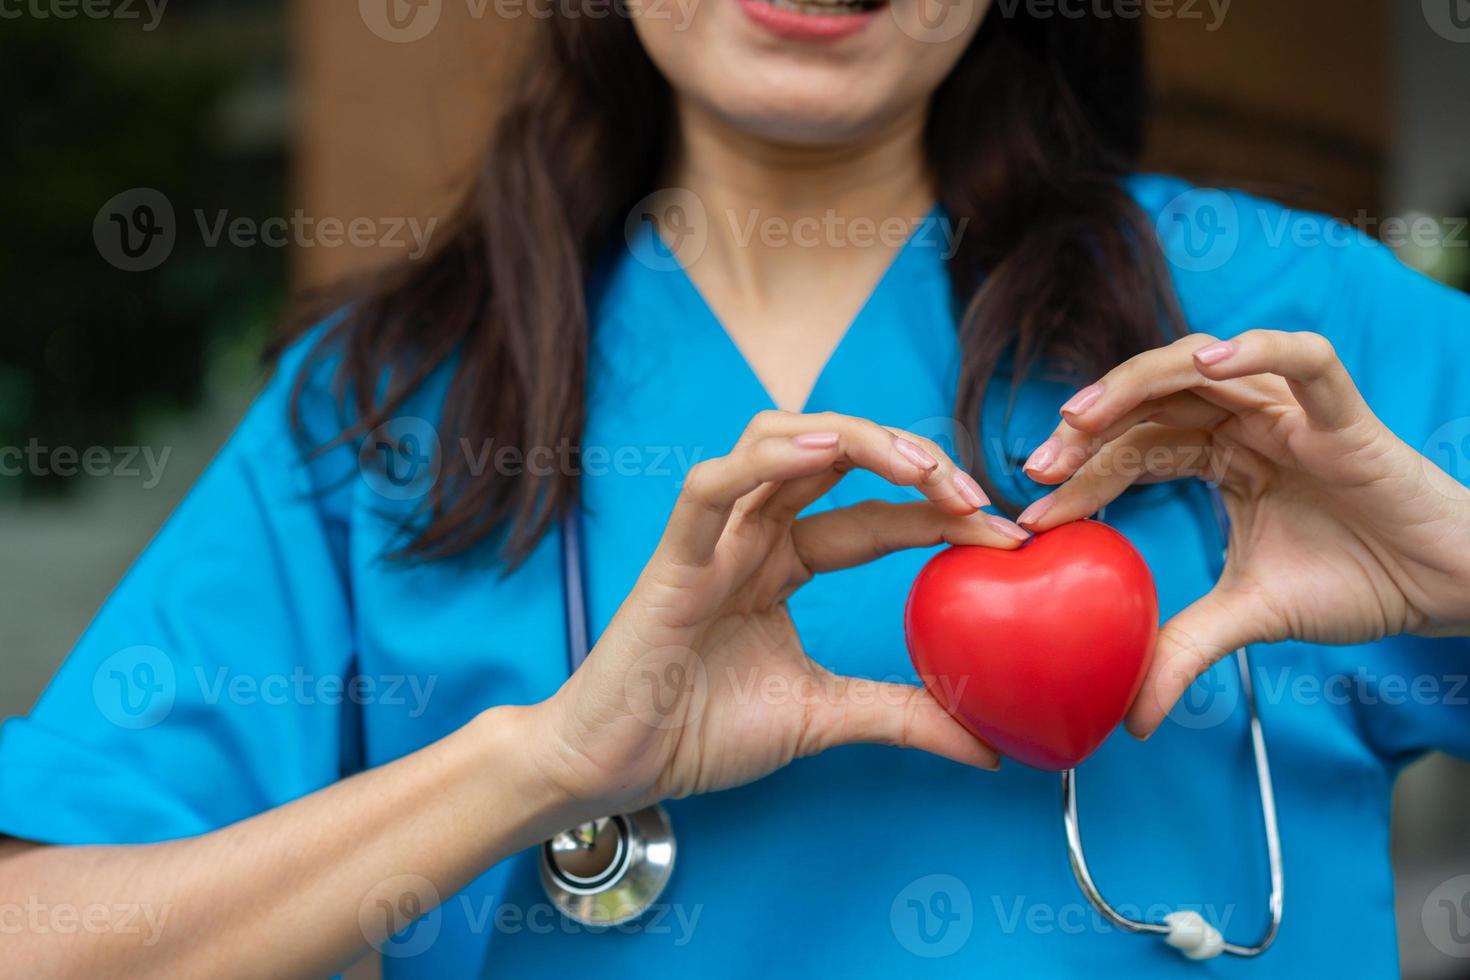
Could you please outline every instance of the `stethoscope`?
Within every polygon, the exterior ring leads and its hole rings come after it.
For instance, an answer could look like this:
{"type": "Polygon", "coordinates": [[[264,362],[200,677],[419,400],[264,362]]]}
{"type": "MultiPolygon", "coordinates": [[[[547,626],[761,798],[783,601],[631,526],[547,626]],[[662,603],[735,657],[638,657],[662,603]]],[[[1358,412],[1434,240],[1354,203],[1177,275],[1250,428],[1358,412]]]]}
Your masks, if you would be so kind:
{"type": "MultiPolygon", "coordinates": [[[[567,918],[587,926],[617,926],[638,918],[659,899],[672,873],[677,847],[668,813],[657,804],[629,813],[591,820],[557,834],[542,845],[540,876],[548,898],[567,918]]],[[[562,566],[564,582],[569,675],[577,670],[591,652],[582,562],[580,517],[574,511],[562,520],[562,566]]]]}
{"type": "MultiPolygon", "coordinates": [[[[672,874],[677,847],[668,814],[661,806],[655,805],[631,813],[599,818],[562,832],[542,845],[541,879],[549,899],[571,920],[590,926],[619,925],[636,919],[659,899],[672,874]]],[[[1270,875],[1269,920],[1262,937],[1252,946],[1227,942],[1218,930],[1194,910],[1175,910],[1156,922],[1133,919],[1116,910],[1103,896],[1087,867],[1078,814],[1076,769],[1061,773],[1064,827],[1071,866],[1082,894],[1107,921],[1125,932],[1156,935],[1190,959],[1203,960],[1226,954],[1243,957],[1258,956],[1271,945],[1279,929],[1283,908],[1283,869],[1273,787],[1264,735],[1254,695],[1247,648],[1234,652],[1248,711],[1270,875]]],[[[562,553],[570,672],[576,671],[590,651],[583,573],[580,520],[574,512],[562,520],[562,553]]],[[[1229,519],[1218,487],[1206,483],[1217,527],[1221,569],[1228,545],[1229,519]]]]}

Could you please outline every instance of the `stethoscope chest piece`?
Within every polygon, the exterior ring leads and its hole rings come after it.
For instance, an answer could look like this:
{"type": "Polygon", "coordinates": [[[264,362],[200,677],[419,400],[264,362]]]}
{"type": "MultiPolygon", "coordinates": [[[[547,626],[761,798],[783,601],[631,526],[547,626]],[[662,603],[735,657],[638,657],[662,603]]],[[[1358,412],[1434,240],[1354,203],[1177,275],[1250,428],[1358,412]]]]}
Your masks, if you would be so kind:
{"type": "Polygon", "coordinates": [[[615,926],[637,919],[660,897],[670,878],[675,857],[675,843],[669,816],[662,806],[654,805],[631,813],[599,818],[558,834],[543,844],[540,874],[547,896],[567,918],[588,926],[615,926]]]}

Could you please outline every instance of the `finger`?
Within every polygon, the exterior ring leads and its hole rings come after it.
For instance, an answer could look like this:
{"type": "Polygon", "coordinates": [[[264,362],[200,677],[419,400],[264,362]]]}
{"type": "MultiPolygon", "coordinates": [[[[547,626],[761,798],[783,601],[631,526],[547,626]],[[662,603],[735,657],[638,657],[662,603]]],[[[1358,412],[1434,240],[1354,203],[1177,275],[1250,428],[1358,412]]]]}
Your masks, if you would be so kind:
{"type": "MultiPolygon", "coordinates": [[[[739,498],[733,510],[734,515],[738,516],[743,514],[759,512],[779,489],[791,481],[783,482],[769,482],[763,483],[751,492],[739,498]]],[[[799,477],[798,480],[805,479],[811,479],[811,477],[799,477]]]]}
{"type": "Polygon", "coordinates": [[[1272,639],[1265,608],[1246,594],[1217,588],[1164,623],[1159,633],[1151,663],[1139,692],[1125,720],[1126,727],[1135,737],[1146,738],[1154,732],[1189,686],[1213,664],[1247,645],[1272,639]]]}
{"type": "Polygon", "coordinates": [[[810,755],[841,745],[861,743],[889,745],[922,750],[969,766],[990,770],[999,769],[1000,755],[990,746],[968,732],[946,712],[923,687],[846,677],[834,677],[833,696],[815,703],[799,754],[810,755]]]}
{"type": "Polygon", "coordinates": [[[845,477],[852,469],[833,467],[815,475],[787,482],[779,487],[762,502],[761,513],[775,520],[785,522],[793,521],[803,511],[829,491],[845,477]]]}
{"type": "Polygon", "coordinates": [[[1191,334],[1170,345],[1139,354],[1115,368],[1096,383],[1077,392],[1060,410],[1064,418],[1074,429],[1095,435],[1104,432],[1142,404],[1185,391],[1192,391],[1199,397],[1236,414],[1256,408],[1272,400],[1264,396],[1261,385],[1248,379],[1216,380],[1202,374],[1194,357],[1195,352],[1219,342],[1206,334],[1191,334]]]}
{"type": "Polygon", "coordinates": [[[687,475],[660,545],[676,559],[687,564],[704,564],[714,552],[737,501],[767,484],[807,476],[830,468],[839,455],[839,438],[836,432],[809,431],[790,436],[773,436],[740,443],[729,455],[697,463],[687,475]]]}
{"type": "Polygon", "coordinates": [[[785,486],[772,495],[764,510],[779,519],[792,519],[829,489],[854,467],[868,470],[897,485],[913,487],[948,513],[964,515],[973,513],[990,503],[971,476],[958,468],[952,459],[927,440],[909,433],[895,432],[868,420],[831,413],[814,416],[792,416],[772,422],[778,432],[807,420],[839,433],[839,458],[832,473],[820,474],[785,486]]]}
{"type": "Polygon", "coordinates": [[[1099,432],[1083,431],[1064,419],[1023,465],[1023,471],[1035,481],[1048,484],[1061,483],[1080,468],[1106,444],[1122,436],[1133,428],[1150,422],[1179,429],[1209,430],[1230,416],[1231,412],[1189,390],[1142,403],[1126,413],[1099,432]]]}
{"type": "Polygon", "coordinates": [[[1200,375],[1216,380],[1238,379],[1261,374],[1275,374],[1285,379],[1298,403],[1314,423],[1328,429],[1342,429],[1371,413],[1329,340],[1317,333],[1268,330],[1249,330],[1232,339],[1215,343],[1193,351],[1192,356],[1200,375]]]}
{"type": "Polygon", "coordinates": [[[1211,434],[1201,431],[1184,431],[1148,422],[1133,429],[1105,446],[1055,491],[1033,502],[1017,519],[1024,528],[1039,532],[1092,515],[1121,495],[1129,487],[1138,483],[1153,483],[1189,477],[1220,479],[1211,434]]]}
{"type": "Polygon", "coordinates": [[[1191,334],[1167,346],[1146,351],[1131,358],[1111,370],[1095,383],[1078,391],[1060,408],[1060,413],[1072,426],[1080,431],[1096,434],[1104,431],[1143,403],[1183,391],[1208,385],[1213,382],[1200,373],[1193,357],[1193,352],[1218,342],[1215,337],[1204,334],[1191,334]]]}
{"type": "Polygon", "coordinates": [[[1012,551],[1031,536],[1006,518],[981,513],[965,516],[947,514],[930,501],[899,503],[869,501],[799,519],[792,527],[793,540],[800,559],[811,572],[820,573],[860,565],[900,550],[944,544],[983,546],[1012,551]]]}
{"type": "Polygon", "coordinates": [[[919,446],[925,453],[940,461],[940,468],[931,474],[931,478],[937,485],[950,488],[961,497],[967,506],[984,507],[990,505],[991,501],[979,484],[963,465],[938,443],[931,439],[897,427],[884,426],[897,440],[919,446]]]}

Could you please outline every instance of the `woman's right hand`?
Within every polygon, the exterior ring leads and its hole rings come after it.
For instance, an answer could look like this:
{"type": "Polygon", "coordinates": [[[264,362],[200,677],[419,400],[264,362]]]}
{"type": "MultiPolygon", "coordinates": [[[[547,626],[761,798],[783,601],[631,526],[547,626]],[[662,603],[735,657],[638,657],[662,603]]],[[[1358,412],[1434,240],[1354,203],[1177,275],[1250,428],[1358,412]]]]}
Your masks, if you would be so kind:
{"type": "Polygon", "coordinates": [[[701,462],[690,471],[656,552],[585,662],[554,697],[533,709],[545,752],[538,766],[591,817],[750,782],[802,757],[842,744],[868,742],[916,748],[981,768],[995,768],[999,756],[949,717],[923,687],[836,676],[807,656],[787,608],[788,597],[817,574],[867,562],[899,549],[949,543],[1013,549],[1028,536],[1017,525],[979,510],[987,501],[972,478],[929,441],[864,420],[835,414],[803,415],[771,411],[756,416],[728,456],[701,462]],[[927,499],[908,503],[867,502],[806,517],[797,516],[853,468],[867,469],[898,485],[917,487],[927,499]]]}
{"type": "Polygon", "coordinates": [[[23,933],[5,950],[22,973],[51,976],[323,976],[361,955],[366,941],[378,945],[500,860],[574,824],[669,797],[739,785],[765,775],[798,756],[857,741],[909,745],[977,766],[994,766],[997,755],[954,723],[921,688],[836,677],[806,657],[786,608],[785,599],[815,574],[868,561],[896,549],[948,541],[1013,548],[1025,533],[980,514],[978,488],[932,445],[855,418],[768,413],[756,418],[729,456],[699,464],[689,475],[663,538],[638,581],[585,663],[551,699],[530,707],[496,706],[433,744],[283,805],[197,837],[140,846],[54,847],[0,839],[0,901],[76,907],[99,896],[126,895],[173,914],[153,942],[119,929],[74,936],[64,943],[44,931],[23,933]],[[798,519],[796,515],[856,466],[872,470],[896,483],[918,487],[928,499],[905,504],[868,503],[798,519]],[[281,930],[281,909],[290,909],[294,928],[281,930]],[[258,950],[247,962],[232,951],[258,950]]]}

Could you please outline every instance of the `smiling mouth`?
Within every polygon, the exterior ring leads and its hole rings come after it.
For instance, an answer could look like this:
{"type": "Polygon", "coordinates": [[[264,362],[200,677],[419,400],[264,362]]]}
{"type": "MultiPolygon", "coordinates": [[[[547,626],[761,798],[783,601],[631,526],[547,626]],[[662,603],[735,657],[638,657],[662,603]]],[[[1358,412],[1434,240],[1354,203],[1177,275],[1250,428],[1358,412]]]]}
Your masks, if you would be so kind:
{"type": "Polygon", "coordinates": [[[858,15],[871,12],[886,5],[887,0],[756,0],[756,2],[782,11],[813,16],[829,16],[858,15]]]}

